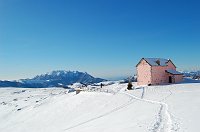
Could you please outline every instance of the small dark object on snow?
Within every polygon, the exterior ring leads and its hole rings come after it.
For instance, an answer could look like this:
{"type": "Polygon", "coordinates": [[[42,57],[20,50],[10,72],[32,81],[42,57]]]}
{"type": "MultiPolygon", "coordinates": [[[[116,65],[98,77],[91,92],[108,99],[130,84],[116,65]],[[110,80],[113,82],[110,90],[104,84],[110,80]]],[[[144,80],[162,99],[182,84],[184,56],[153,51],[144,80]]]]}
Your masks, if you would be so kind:
{"type": "Polygon", "coordinates": [[[19,99],[13,99],[13,101],[17,101],[19,99]]]}
{"type": "Polygon", "coordinates": [[[133,86],[131,82],[129,82],[128,85],[127,89],[130,90],[132,90],[132,86],[133,86]]]}
{"type": "Polygon", "coordinates": [[[20,108],[18,109],[16,110],[18,111],[23,110],[20,108]]]}
{"type": "Polygon", "coordinates": [[[102,89],[103,85],[101,82],[101,87],[102,89]]]}
{"type": "Polygon", "coordinates": [[[5,105],[8,103],[3,102],[0,104],[5,105]]]}
{"type": "Polygon", "coordinates": [[[76,89],[76,94],[78,94],[83,90],[80,89],[76,89]]]}

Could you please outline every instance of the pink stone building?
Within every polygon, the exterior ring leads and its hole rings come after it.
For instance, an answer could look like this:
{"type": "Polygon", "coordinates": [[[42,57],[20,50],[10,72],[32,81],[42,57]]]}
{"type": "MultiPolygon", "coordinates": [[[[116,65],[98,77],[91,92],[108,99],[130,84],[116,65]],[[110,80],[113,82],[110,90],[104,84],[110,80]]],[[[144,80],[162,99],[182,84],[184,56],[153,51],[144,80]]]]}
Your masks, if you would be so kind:
{"type": "Polygon", "coordinates": [[[142,58],[138,64],[136,65],[137,69],[137,77],[138,85],[157,85],[164,84],[177,83],[181,82],[183,78],[183,74],[177,71],[176,72],[176,67],[173,62],[169,59],[155,58],[142,58]]]}

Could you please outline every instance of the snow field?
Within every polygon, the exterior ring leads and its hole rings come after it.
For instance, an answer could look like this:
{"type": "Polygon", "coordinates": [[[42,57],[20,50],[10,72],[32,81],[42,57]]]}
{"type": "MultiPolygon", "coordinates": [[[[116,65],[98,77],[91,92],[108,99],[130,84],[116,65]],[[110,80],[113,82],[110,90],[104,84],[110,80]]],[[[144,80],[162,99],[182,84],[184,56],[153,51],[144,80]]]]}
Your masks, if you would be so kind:
{"type": "Polygon", "coordinates": [[[136,87],[136,90],[126,91],[127,84],[120,84],[116,82],[115,84],[104,86],[101,91],[80,92],[77,96],[75,92],[70,93],[65,89],[49,88],[51,89],[28,89],[6,88],[0,89],[0,131],[3,132],[36,132],[94,132],[109,132],[113,131],[118,132],[130,132],[134,131],[139,132],[198,132],[200,129],[198,122],[200,118],[199,110],[200,106],[200,84],[194,84],[190,83],[186,84],[179,84],[159,86],[141,87],[136,87]],[[109,89],[109,92],[103,92],[109,89]]]}

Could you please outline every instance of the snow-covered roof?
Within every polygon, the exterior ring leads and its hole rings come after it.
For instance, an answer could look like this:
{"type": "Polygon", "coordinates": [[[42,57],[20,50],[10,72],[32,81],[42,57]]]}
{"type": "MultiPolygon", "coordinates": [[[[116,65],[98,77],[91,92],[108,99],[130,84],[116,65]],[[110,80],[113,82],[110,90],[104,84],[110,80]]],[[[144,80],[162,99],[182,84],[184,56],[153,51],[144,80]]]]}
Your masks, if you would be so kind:
{"type": "Polygon", "coordinates": [[[169,69],[170,70],[166,70],[166,72],[174,75],[179,75],[183,74],[175,70],[169,69]]]}
{"type": "Polygon", "coordinates": [[[157,58],[142,58],[148,62],[146,63],[148,63],[152,66],[167,66],[167,64],[169,61],[169,59],[157,58]]]}

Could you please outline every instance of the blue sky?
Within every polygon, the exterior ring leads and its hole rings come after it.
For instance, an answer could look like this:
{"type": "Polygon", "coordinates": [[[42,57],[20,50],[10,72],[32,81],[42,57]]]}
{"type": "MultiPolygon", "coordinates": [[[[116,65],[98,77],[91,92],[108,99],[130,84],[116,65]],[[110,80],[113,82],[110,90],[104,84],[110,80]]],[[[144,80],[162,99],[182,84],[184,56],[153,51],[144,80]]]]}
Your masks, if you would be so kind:
{"type": "Polygon", "coordinates": [[[171,58],[180,70],[198,69],[200,65],[200,55],[199,51],[200,47],[200,2],[189,0],[97,0],[0,0],[0,79],[7,79],[11,80],[15,79],[32,77],[35,75],[53,70],[74,70],[85,71],[95,76],[106,78],[111,78],[129,76],[135,73],[135,66],[142,57],[150,57],[171,58]]]}

